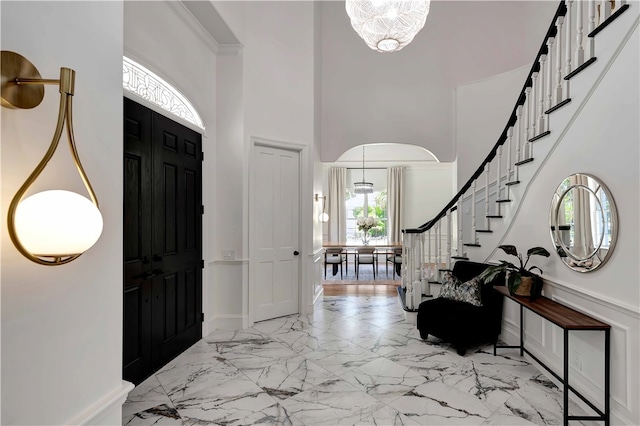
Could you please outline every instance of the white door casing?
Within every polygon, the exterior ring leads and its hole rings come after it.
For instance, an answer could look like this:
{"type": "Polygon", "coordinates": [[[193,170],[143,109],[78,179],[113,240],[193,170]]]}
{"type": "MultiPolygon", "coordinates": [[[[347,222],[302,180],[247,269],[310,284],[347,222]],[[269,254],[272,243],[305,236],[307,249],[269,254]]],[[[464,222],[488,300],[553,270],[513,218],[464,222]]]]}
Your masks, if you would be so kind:
{"type": "Polygon", "coordinates": [[[253,249],[251,288],[253,322],[299,313],[299,284],[300,256],[295,254],[300,251],[299,225],[300,221],[300,151],[278,147],[255,144],[253,150],[252,181],[253,185],[250,202],[253,222],[250,228],[254,234],[251,238],[253,249]]]}

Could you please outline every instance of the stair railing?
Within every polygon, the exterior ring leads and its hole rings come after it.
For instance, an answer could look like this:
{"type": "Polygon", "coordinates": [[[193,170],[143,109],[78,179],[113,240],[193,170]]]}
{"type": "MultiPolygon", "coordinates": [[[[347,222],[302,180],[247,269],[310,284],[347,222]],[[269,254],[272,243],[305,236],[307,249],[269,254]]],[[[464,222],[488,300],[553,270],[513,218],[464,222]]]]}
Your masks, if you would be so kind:
{"type": "Polygon", "coordinates": [[[570,79],[596,60],[595,35],[629,7],[626,0],[561,0],[504,129],[495,144],[476,170],[455,195],[435,217],[417,228],[403,230],[403,255],[407,262],[403,264],[402,286],[405,293],[406,310],[416,310],[424,292],[430,296],[430,283],[440,281],[440,273],[451,268],[451,260],[467,259],[466,247],[480,247],[478,233],[492,232],[490,227],[491,219],[502,218],[501,204],[511,202],[511,187],[520,183],[519,168],[533,161],[534,142],[549,134],[549,114],[570,102],[570,79]],[[464,240],[464,210],[471,213],[470,231],[464,240]],[[485,213],[479,229],[477,214],[477,198],[480,194],[483,205],[480,210],[485,213]],[[435,280],[425,271],[435,270],[438,274],[435,280]],[[492,186],[496,188],[494,202],[490,202],[492,186]],[[465,200],[471,202],[471,209],[465,209],[465,200]],[[507,154],[502,156],[505,143],[507,154]],[[484,173],[484,182],[478,181],[484,173]],[[453,228],[457,230],[454,241],[453,228]],[[441,253],[444,245],[447,252],[441,253]]]}

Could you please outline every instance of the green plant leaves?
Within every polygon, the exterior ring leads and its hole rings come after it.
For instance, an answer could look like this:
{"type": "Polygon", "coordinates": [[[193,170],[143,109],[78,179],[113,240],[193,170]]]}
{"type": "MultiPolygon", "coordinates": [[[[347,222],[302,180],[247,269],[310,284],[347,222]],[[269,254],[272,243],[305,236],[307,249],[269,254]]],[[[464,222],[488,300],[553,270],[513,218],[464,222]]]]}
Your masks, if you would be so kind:
{"type": "Polygon", "coordinates": [[[500,245],[498,248],[502,249],[505,253],[510,255],[517,256],[518,254],[516,246],[512,245],[500,245]]]}
{"type": "MultiPolygon", "coordinates": [[[[529,257],[533,255],[538,255],[546,257],[550,257],[550,254],[545,248],[541,247],[532,247],[534,248],[530,248],[527,252],[527,257],[529,257]]],[[[516,248],[513,246],[512,246],[512,247],[516,248]]]]}

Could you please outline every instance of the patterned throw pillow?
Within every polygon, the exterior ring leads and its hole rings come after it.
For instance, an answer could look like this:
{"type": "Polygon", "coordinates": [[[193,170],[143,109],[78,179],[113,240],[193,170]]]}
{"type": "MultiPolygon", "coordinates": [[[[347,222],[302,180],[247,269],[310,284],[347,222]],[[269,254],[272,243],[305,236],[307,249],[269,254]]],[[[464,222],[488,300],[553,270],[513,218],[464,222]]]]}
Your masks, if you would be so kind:
{"type": "Polygon", "coordinates": [[[469,303],[475,306],[482,306],[481,297],[481,289],[482,281],[477,277],[475,277],[470,280],[464,283],[460,284],[457,288],[457,296],[456,300],[469,303]]]}
{"type": "Polygon", "coordinates": [[[482,281],[477,276],[464,283],[462,283],[459,279],[449,272],[444,273],[442,286],[440,292],[440,297],[457,301],[469,303],[475,306],[482,306],[481,297],[481,289],[482,281]]]}
{"type": "Polygon", "coordinates": [[[439,296],[440,297],[448,299],[456,300],[457,288],[462,282],[450,272],[444,272],[443,280],[439,296]]]}

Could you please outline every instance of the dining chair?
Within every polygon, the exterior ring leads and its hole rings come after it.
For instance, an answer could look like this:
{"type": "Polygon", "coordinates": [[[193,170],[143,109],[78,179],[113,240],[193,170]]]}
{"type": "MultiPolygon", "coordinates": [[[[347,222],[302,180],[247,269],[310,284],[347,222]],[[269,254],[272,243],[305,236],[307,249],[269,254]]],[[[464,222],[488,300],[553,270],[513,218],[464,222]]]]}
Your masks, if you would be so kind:
{"type": "Polygon", "coordinates": [[[361,247],[356,250],[355,269],[356,267],[356,280],[359,276],[359,268],[361,264],[371,264],[373,269],[373,275],[375,281],[378,263],[377,254],[375,248],[367,247],[361,247]]]}
{"type": "Polygon", "coordinates": [[[343,279],[343,271],[342,264],[345,263],[346,265],[346,271],[348,274],[348,264],[346,264],[346,256],[342,248],[326,248],[324,255],[324,269],[325,281],[327,277],[327,265],[340,265],[340,271],[341,279],[343,279]]]}
{"type": "Polygon", "coordinates": [[[388,266],[391,262],[393,266],[393,278],[395,281],[395,275],[401,276],[401,271],[400,273],[402,262],[402,254],[403,248],[395,248],[386,259],[386,273],[388,277],[388,266]]]}

